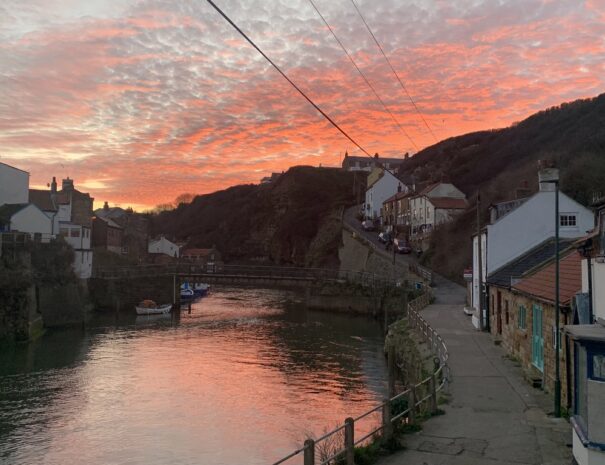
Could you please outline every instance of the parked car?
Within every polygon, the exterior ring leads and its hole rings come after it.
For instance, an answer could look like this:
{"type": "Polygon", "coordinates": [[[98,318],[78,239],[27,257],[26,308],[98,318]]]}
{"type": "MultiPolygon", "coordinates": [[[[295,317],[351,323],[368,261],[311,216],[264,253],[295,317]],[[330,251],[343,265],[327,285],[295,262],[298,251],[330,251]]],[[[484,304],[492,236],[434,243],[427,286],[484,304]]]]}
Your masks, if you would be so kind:
{"type": "Polygon", "coordinates": [[[373,231],[375,228],[373,221],[369,220],[365,220],[362,222],[362,226],[364,230],[369,231],[373,231]]]}
{"type": "Polygon", "coordinates": [[[394,241],[395,250],[399,253],[404,254],[408,254],[412,252],[412,249],[405,239],[396,238],[394,241]]]}
{"type": "Polygon", "coordinates": [[[379,241],[386,244],[390,242],[391,240],[391,238],[390,233],[386,232],[380,232],[378,236],[379,241]]]}

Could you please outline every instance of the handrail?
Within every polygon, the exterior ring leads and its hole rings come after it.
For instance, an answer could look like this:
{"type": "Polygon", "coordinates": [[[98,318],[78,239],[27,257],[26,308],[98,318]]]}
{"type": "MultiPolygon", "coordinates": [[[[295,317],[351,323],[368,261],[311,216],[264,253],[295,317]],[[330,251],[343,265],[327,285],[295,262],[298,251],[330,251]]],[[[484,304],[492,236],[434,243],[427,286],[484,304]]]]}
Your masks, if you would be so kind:
{"type": "Polygon", "coordinates": [[[279,465],[304,452],[304,465],[329,465],[335,459],[346,458],[347,465],[353,465],[352,459],[353,455],[352,448],[381,431],[388,436],[392,430],[393,424],[402,418],[409,424],[414,423],[417,411],[425,402],[430,401],[430,410],[434,413],[437,409],[437,393],[446,388],[449,381],[449,371],[447,363],[449,356],[448,349],[441,336],[418,313],[421,309],[429,305],[432,297],[430,288],[426,288],[424,293],[408,303],[407,315],[410,328],[418,331],[439,359],[439,367],[428,377],[417,384],[413,385],[382,403],[354,418],[347,419],[344,424],[316,439],[308,439],[303,447],[272,464],[279,465]],[[316,462],[316,446],[343,429],[345,433],[344,446],[327,458],[323,457],[316,462]],[[354,434],[354,425],[359,421],[382,409],[382,422],[358,440],[353,440],[354,434]],[[407,409],[391,417],[391,408],[393,402],[407,396],[408,404],[407,409]],[[416,393],[425,392],[421,399],[416,399],[416,393]],[[353,430],[348,431],[348,425],[352,425],[353,430]]]}

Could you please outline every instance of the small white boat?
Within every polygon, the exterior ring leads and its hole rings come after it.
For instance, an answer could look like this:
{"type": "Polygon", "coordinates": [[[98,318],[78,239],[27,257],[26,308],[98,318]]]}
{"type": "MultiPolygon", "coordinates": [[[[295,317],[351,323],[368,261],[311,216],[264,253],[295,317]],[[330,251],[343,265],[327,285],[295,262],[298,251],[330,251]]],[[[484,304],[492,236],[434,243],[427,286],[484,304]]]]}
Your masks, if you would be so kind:
{"type": "Polygon", "coordinates": [[[166,314],[171,312],[172,304],[158,305],[154,302],[150,300],[145,300],[135,307],[137,315],[149,315],[166,314]]]}
{"type": "Polygon", "coordinates": [[[186,289],[182,288],[181,287],[180,294],[181,300],[192,300],[195,296],[193,289],[187,288],[186,289]]]}

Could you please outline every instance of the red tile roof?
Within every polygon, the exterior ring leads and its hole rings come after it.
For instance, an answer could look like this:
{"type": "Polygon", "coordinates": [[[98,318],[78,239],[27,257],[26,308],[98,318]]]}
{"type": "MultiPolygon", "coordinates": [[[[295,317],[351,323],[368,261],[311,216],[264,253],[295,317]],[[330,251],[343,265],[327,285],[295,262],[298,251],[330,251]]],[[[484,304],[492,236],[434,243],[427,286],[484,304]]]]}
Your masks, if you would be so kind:
{"type": "Polygon", "coordinates": [[[391,202],[397,200],[407,197],[411,197],[412,195],[411,193],[399,192],[397,192],[397,193],[387,199],[383,202],[383,204],[391,202]]]}
{"type": "Polygon", "coordinates": [[[181,254],[183,256],[192,256],[203,257],[209,255],[212,251],[213,249],[192,248],[184,250],[181,254]]]}
{"type": "Polygon", "coordinates": [[[445,197],[427,197],[427,199],[435,208],[440,209],[463,209],[467,208],[467,203],[465,199],[445,197]]]}
{"type": "MultiPolygon", "coordinates": [[[[555,301],[555,263],[553,259],[548,265],[518,282],[512,288],[518,291],[534,296],[551,303],[555,301]]],[[[560,287],[559,296],[561,305],[568,305],[575,294],[580,291],[582,286],[581,269],[581,262],[582,258],[576,250],[573,250],[560,260],[560,287]]]]}

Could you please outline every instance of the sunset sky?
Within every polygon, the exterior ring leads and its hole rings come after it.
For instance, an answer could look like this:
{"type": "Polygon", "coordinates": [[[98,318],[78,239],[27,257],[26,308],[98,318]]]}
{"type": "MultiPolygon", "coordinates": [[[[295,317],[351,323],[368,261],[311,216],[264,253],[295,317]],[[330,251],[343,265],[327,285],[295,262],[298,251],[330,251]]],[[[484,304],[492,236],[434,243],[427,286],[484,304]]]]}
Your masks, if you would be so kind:
{"type": "MultiPolygon", "coordinates": [[[[262,177],[297,164],[337,166],[345,152],[361,154],[317,113],[302,97],[203,0],[1,0],[0,5],[0,160],[31,172],[31,186],[45,186],[52,176],[74,178],[78,189],[91,192],[99,206],[102,202],[141,209],[172,200],[183,192],[206,193],[236,184],[258,182],[262,177]]],[[[438,139],[482,129],[506,126],[546,107],[605,92],[605,0],[467,0],[358,0],[358,5],[438,139]]],[[[370,152],[399,157],[435,142],[390,71],[349,0],[315,0],[316,4],[414,142],[405,137],[384,111],[307,0],[214,0],[310,96],[370,152]]]]}

